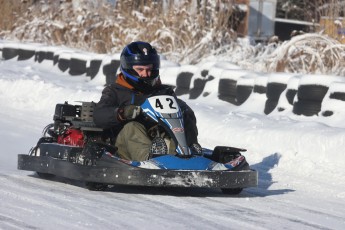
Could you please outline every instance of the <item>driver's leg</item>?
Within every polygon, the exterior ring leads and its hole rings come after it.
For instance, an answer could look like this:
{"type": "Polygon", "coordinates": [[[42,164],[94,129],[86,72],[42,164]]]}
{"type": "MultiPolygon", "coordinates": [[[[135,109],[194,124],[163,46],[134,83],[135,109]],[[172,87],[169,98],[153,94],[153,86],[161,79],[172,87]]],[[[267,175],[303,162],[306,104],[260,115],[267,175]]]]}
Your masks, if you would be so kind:
{"type": "Polygon", "coordinates": [[[127,123],[119,133],[117,137],[115,145],[118,149],[118,152],[121,158],[129,160],[139,161],[143,161],[149,159],[149,153],[152,142],[148,136],[146,128],[142,124],[138,122],[134,121],[127,123]]]}

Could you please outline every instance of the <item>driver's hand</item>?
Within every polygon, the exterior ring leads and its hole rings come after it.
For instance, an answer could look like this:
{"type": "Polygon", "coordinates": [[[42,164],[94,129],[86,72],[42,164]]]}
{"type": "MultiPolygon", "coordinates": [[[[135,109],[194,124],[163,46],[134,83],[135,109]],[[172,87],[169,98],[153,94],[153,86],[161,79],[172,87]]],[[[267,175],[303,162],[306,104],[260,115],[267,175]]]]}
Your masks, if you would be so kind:
{"type": "Polygon", "coordinates": [[[141,107],[140,106],[132,105],[128,105],[124,106],[120,106],[117,111],[117,119],[121,122],[132,120],[133,120],[139,115],[141,111],[141,107]]]}

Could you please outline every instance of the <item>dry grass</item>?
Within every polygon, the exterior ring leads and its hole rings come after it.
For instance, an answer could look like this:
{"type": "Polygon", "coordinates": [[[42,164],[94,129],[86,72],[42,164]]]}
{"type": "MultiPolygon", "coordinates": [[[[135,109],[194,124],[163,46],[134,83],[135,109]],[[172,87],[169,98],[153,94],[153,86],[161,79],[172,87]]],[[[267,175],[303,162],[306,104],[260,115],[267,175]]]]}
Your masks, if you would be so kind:
{"type": "Polygon", "coordinates": [[[173,0],[165,1],[166,5],[161,1],[146,0],[130,1],[126,0],[118,1],[116,6],[112,6],[102,1],[98,3],[90,3],[90,1],[82,0],[80,6],[76,6],[75,2],[69,1],[58,2],[53,0],[39,1],[30,7],[15,22],[11,31],[3,32],[0,36],[6,39],[17,39],[23,41],[31,41],[54,45],[64,45],[98,53],[108,53],[119,52],[128,43],[137,40],[142,40],[150,42],[163,54],[173,61],[195,63],[215,49],[232,42],[235,36],[229,25],[229,18],[232,13],[232,1],[227,0],[207,1],[194,1],[182,0],[175,4],[173,0]]]}
{"type": "MultiPolygon", "coordinates": [[[[184,64],[193,64],[212,55],[235,63],[246,69],[252,69],[256,71],[273,72],[314,73],[345,75],[345,48],[337,41],[324,35],[314,34],[299,35],[283,43],[273,43],[265,46],[261,45],[253,46],[236,39],[236,34],[232,31],[229,20],[233,13],[233,0],[197,1],[181,0],[176,2],[172,0],[163,1],[145,0],[118,0],[116,6],[107,5],[104,1],[89,1],[85,0],[75,1],[68,0],[62,1],[51,0],[29,1],[23,5],[14,7],[19,0],[14,0],[13,6],[4,0],[0,0],[1,5],[5,7],[11,7],[14,25],[0,33],[0,38],[14,40],[38,42],[50,45],[62,45],[96,53],[109,53],[120,52],[125,45],[136,40],[142,40],[150,42],[163,54],[170,60],[184,64]]],[[[316,16],[342,13],[332,0],[329,7],[320,9],[314,14],[316,16]]],[[[326,1],[311,1],[319,6],[326,1]]]]}
{"type": "Polygon", "coordinates": [[[304,35],[297,36],[282,44],[271,54],[267,58],[267,70],[271,72],[281,72],[304,73],[315,73],[344,75],[345,71],[345,45],[340,44],[339,42],[329,37],[317,34],[306,34],[304,35]]]}

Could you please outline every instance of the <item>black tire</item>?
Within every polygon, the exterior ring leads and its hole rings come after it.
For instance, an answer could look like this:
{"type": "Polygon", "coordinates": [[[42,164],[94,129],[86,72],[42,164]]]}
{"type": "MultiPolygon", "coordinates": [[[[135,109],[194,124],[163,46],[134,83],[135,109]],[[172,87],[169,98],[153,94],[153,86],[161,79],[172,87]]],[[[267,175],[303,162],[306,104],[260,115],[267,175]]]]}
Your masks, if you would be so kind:
{"type": "Polygon", "coordinates": [[[194,80],[194,86],[190,91],[190,95],[189,99],[195,99],[199,97],[202,93],[204,89],[207,82],[212,80],[215,78],[212,76],[210,76],[206,79],[201,79],[199,78],[194,80]]]}
{"type": "Polygon", "coordinates": [[[206,84],[206,81],[203,79],[195,79],[194,82],[194,87],[190,90],[190,94],[189,99],[195,99],[201,95],[206,84]]]}
{"type": "Polygon", "coordinates": [[[221,79],[219,80],[218,91],[219,95],[227,97],[228,96],[237,98],[236,97],[236,95],[237,81],[232,79],[221,79]]]}
{"type": "Polygon", "coordinates": [[[218,95],[218,97],[219,99],[230,103],[234,105],[239,105],[237,104],[237,100],[236,96],[230,96],[218,95]]]}
{"type": "Polygon", "coordinates": [[[333,99],[345,101],[345,92],[334,92],[330,94],[330,98],[333,99]]]}
{"type": "Polygon", "coordinates": [[[52,51],[47,51],[46,54],[45,58],[48,60],[53,61],[54,59],[54,52],[52,51]]]}
{"type": "Polygon", "coordinates": [[[240,105],[244,103],[249,97],[253,90],[253,86],[247,85],[237,85],[236,90],[236,94],[237,104],[240,105]]]}
{"type": "Polygon", "coordinates": [[[278,112],[282,112],[285,111],[286,108],[280,107],[277,108],[278,112]]]}
{"type": "Polygon", "coordinates": [[[75,58],[71,58],[70,63],[69,74],[73,76],[77,75],[81,75],[86,73],[86,60],[82,60],[75,58]]]}
{"type": "MultiPolygon", "coordinates": [[[[201,76],[205,78],[207,75],[208,77],[209,70],[205,69],[201,71],[201,76]]],[[[213,78],[214,78],[214,77],[213,76],[213,78]]]]}
{"type": "Polygon", "coordinates": [[[87,76],[90,76],[92,80],[95,77],[99,71],[102,61],[103,60],[91,60],[90,62],[90,66],[91,67],[87,68],[87,76]]]}
{"type": "Polygon", "coordinates": [[[36,51],[35,57],[35,61],[39,62],[39,63],[43,62],[44,59],[45,61],[47,54],[47,52],[43,51],[38,51],[37,53],[36,51]]]}
{"type": "Polygon", "coordinates": [[[4,60],[8,60],[13,58],[17,56],[18,54],[18,49],[14,48],[4,47],[2,51],[2,56],[4,60]]]}
{"type": "Polygon", "coordinates": [[[262,94],[266,94],[267,90],[267,87],[265,86],[258,85],[254,85],[253,92],[256,93],[262,94]]]}
{"type": "Polygon", "coordinates": [[[108,187],[108,185],[106,184],[91,182],[86,182],[85,185],[86,188],[91,191],[105,191],[108,187]]]}
{"type": "Polygon", "coordinates": [[[290,105],[293,105],[294,99],[297,93],[297,90],[293,89],[288,89],[286,93],[286,97],[290,105]]]}
{"type": "Polygon", "coordinates": [[[335,113],[332,111],[327,110],[322,112],[322,116],[327,117],[331,116],[335,113]]]}
{"type": "Polygon", "coordinates": [[[36,172],[36,173],[40,178],[45,179],[51,179],[55,177],[55,175],[47,173],[36,172]]]}
{"type": "Polygon", "coordinates": [[[58,63],[59,59],[59,54],[54,54],[53,59],[53,65],[56,65],[58,63]]]}
{"type": "Polygon", "coordinates": [[[35,51],[33,50],[19,49],[18,52],[18,59],[16,60],[20,61],[23,60],[27,60],[31,58],[35,55],[35,51]]]}
{"type": "Polygon", "coordinates": [[[271,82],[267,84],[267,89],[266,94],[267,98],[272,100],[274,101],[278,101],[280,97],[282,92],[286,89],[287,85],[286,84],[271,82]]]}
{"type": "Polygon", "coordinates": [[[317,101],[300,100],[296,102],[295,102],[293,106],[293,113],[297,115],[302,115],[309,116],[318,115],[318,114],[321,110],[321,102],[317,101]]]}
{"type": "Polygon", "coordinates": [[[58,68],[63,72],[65,72],[70,66],[70,59],[60,58],[58,60],[58,68]]]}
{"type": "Polygon", "coordinates": [[[265,103],[265,107],[264,112],[266,115],[272,112],[276,107],[278,103],[278,101],[270,99],[267,99],[265,103]]]}
{"type": "Polygon", "coordinates": [[[191,80],[194,74],[190,72],[182,72],[178,74],[176,81],[176,87],[175,94],[178,96],[185,94],[189,94],[190,88],[190,86],[191,80]]]}
{"type": "Polygon", "coordinates": [[[300,85],[298,88],[297,95],[299,99],[303,100],[318,101],[322,101],[328,90],[328,86],[316,85],[300,85]]]}
{"type": "Polygon", "coordinates": [[[241,193],[243,189],[244,188],[221,188],[221,189],[223,193],[223,194],[232,195],[237,195],[241,193]]]}
{"type": "Polygon", "coordinates": [[[120,61],[118,60],[112,60],[110,63],[103,66],[103,74],[105,75],[106,79],[106,84],[108,85],[114,83],[117,77],[116,74],[118,69],[120,65],[120,61]]]}

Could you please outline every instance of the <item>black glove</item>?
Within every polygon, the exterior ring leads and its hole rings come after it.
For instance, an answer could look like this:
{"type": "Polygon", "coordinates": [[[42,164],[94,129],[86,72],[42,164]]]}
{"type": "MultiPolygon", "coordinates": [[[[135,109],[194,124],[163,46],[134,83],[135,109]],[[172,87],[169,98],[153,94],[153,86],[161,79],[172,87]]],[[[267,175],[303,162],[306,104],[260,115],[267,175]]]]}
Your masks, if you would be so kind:
{"type": "Polygon", "coordinates": [[[139,115],[141,111],[141,107],[140,106],[132,105],[122,105],[124,106],[120,106],[117,111],[117,119],[121,122],[132,120],[133,120],[139,115]]]}

